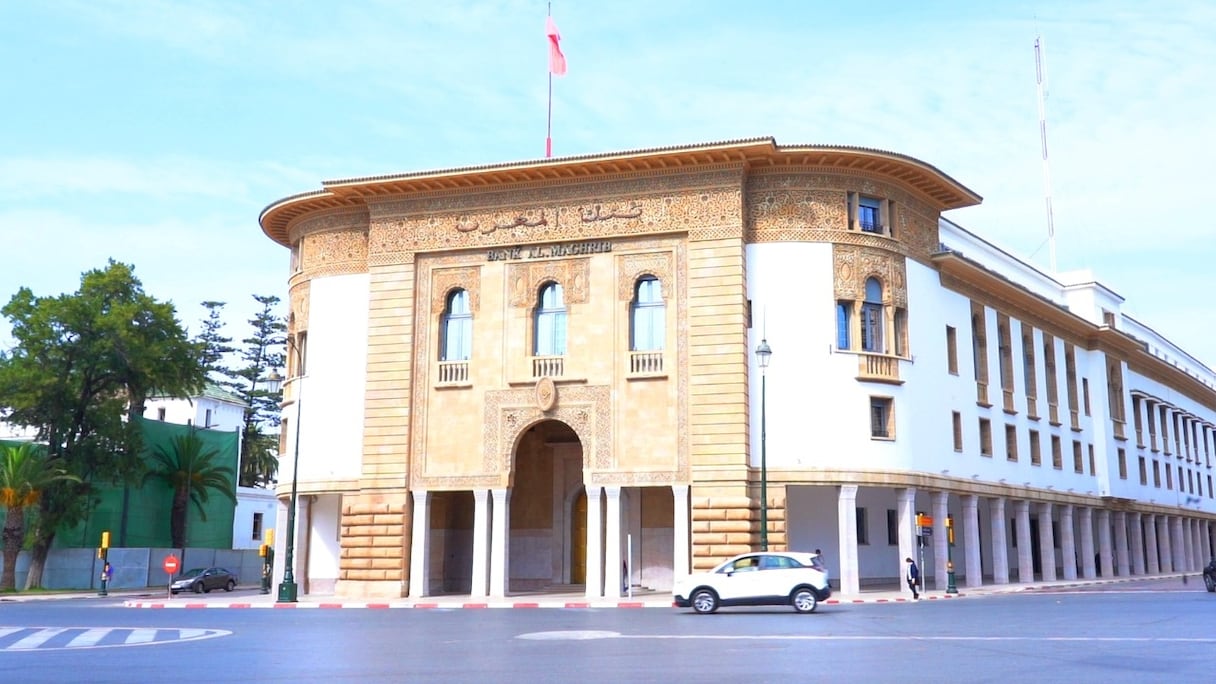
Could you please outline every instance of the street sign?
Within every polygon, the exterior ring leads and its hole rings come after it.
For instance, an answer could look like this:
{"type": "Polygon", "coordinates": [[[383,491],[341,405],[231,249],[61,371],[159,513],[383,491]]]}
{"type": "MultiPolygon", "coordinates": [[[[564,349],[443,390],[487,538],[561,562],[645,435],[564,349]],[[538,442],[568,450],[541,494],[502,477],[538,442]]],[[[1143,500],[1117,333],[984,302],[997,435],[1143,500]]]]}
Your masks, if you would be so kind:
{"type": "Polygon", "coordinates": [[[179,567],[179,561],[177,557],[172,554],[164,559],[163,566],[165,572],[171,575],[175,574],[179,567]]]}
{"type": "Polygon", "coordinates": [[[922,526],[919,531],[920,536],[932,536],[933,528],[928,526],[922,526]]]}

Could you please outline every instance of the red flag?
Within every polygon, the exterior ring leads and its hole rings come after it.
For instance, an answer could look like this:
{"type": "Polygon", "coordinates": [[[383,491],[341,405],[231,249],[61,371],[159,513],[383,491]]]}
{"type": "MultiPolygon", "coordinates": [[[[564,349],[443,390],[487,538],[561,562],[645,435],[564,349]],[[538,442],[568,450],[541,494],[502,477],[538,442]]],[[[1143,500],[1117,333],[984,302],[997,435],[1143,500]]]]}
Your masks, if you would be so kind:
{"type": "Polygon", "coordinates": [[[567,70],[566,59],[560,48],[561,35],[551,17],[547,17],[546,24],[546,32],[549,43],[549,69],[550,73],[559,76],[565,75],[567,70]]]}

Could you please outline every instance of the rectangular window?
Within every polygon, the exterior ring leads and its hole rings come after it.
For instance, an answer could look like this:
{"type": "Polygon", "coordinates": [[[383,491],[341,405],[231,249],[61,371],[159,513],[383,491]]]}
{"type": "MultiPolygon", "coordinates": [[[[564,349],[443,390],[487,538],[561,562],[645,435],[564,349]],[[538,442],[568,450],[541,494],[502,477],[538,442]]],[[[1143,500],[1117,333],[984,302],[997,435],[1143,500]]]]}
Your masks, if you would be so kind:
{"type": "Polygon", "coordinates": [[[1215,498],[1213,492],[1213,477],[1210,475],[1207,476],[1208,494],[1208,498],[1215,498]]]}
{"type": "Polygon", "coordinates": [[[952,425],[954,450],[957,452],[963,451],[962,417],[960,412],[956,411],[952,413],[952,425]]]}
{"type": "Polygon", "coordinates": [[[1073,429],[1079,429],[1079,416],[1080,410],[1074,345],[1066,343],[1065,348],[1066,383],[1069,405],[1070,424],[1073,429]]]}
{"type": "Polygon", "coordinates": [[[162,421],[162,422],[166,420],[166,407],[159,407],[157,410],[157,420],[162,421]]]}
{"type": "Polygon", "coordinates": [[[1173,469],[1167,461],[1164,468],[1166,479],[1166,490],[1173,490],[1173,469]]]}
{"type": "Polygon", "coordinates": [[[903,308],[895,308],[893,314],[894,338],[894,353],[898,356],[908,358],[907,322],[907,311],[903,308]]]}
{"type": "Polygon", "coordinates": [[[1087,378],[1082,378],[1082,391],[1084,415],[1088,417],[1091,416],[1090,401],[1089,384],[1087,378]]]}
{"type": "Polygon", "coordinates": [[[1139,456],[1138,459],[1140,484],[1147,486],[1148,482],[1147,473],[1147,467],[1146,458],[1143,456],[1139,456]]]}
{"type": "Polygon", "coordinates": [[[1074,465],[1074,473],[1083,474],[1084,470],[1084,463],[1082,447],[1081,443],[1075,440],[1072,441],[1072,446],[1074,465]]]}
{"type": "Polygon", "coordinates": [[[860,230],[866,232],[877,233],[881,234],[883,232],[881,219],[881,200],[869,197],[861,196],[858,201],[858,222],[860,230]]]}
{"type": "Polygon", "coordinates": [[[953,375],[958,375],[957,338],[956,329],[951,326],[946,326],[947,361],[948,367],[948,372],[953,375]]]}
{"type": "Polygon", "coordinates": [[[973,301],[971,306],[974,378],[982,387],[982,403],[986,403],[986,388],[988,380],[988,372],[986,338],[986,314],[984,306],[973,301]]]}
{"type": "Polygon", "coordinates": [[[837,340],[836,344],[838,349],[846,350],[851,348],[851,342],[852,310],[853,306],[851,302],[845,301],[837,301],[837,340]]]}
{"type": "MultiPolygon", "coordinates": [[[[1035,353],[1033,328],[1025,323],[1021,323],[1021,328],[1023,359],[1023,370],[1025,391],[1028,401],[1028,406],[1032,406],[1037,393],[1035,353]]],[[[1036,411],[1028,409],[1030,417],[1036,417],[1036,411]]]]}
{"type": "Polygon", "coordinates": [[[1018,452],[1016,426],[1007,424],[1005,427],[1005,436],[1006,456],[1008,461],[1014,462],[1018,461],[1018,452]]]}
{"type": "Polygon", "coordinates": [[[1152,465],[1154,485],[1155,488],[1161,488],[1160,464],[1155,458],[1152,465]]]}
{"type": "Polygon", "coordinates": [[[1169,414],[1169,409],[1165,406],[1159,406],[1159,423],[1161,440],[1163,453],[1169,455],[1172,453],[1169,446],[1169,422],[1168,418],[1169,414]]]}
{"type": "MultiPolygon", "coordinates": [[[[999,367],[1001,387],[1006,396],[1011,398],[1014,390],[1014,378],[1011,334],[1009,318],[1006,314],[998,313],[997,320],[998,334],[999,367]]],[[[1006,409],[1012,409],[1012,406],[1007,404],[1006,409]]]]}
{"type": "Polygon", "coordinates": [[[1062,470],[1062,448],[1061,441],[1059,436],[1054,435],[1051,437],[1052,451],[1052,459],[1053,469],[1062,470]]]}
{"type": "Polygon", "coordinates": [[[1057,374],[1054,338],[1047,333],[1043,333],[1043,355],[1045,374],[1045,383],[1049,412],[1049,422],[1053,425],[1059,425],[1058,373],[1057,374]]]}
{"type": "Polygon", "coordinates": [[[1143,429],[1141,411],[1141,398],[1137,396],[1133,396],[1133,404],[1134,426],[1137,446],[1141,448],[1145,446],[1143,439],[1143,429]]]}
{"type": "Polygon", "coordinates": [[[259,512],[255,512],[253,515],[251,539],[256,541],[262,539],[263,521],[263,513],[259,512]]]}
{"type": "Polygon", "coordinates": [[[898,511],[893,509],[887,509],[887,528],[888,544],[891,546],[897,546],[899,542],[899,538],[898,511]]]}
{"type": "Polygon", "coordinates": [[[1041,452],[1040,435],[1037,430],[1029,430],[1030,446],[1030,452],[1031,464],[1034,466],[1041,466],[1041,452]]]}
{"type": "Polygon", "coordinates": [[[1089,472],[1090,475],[1096,475],[1096,468],[1094,446],[1091,444],[1087,445],[1089,472]]]}
{"type": "Polygon", "coordinates": [[[861,507],[856,507],[857,544],[862,545],[868,545],[868,527],[866,515],[866,509],[861,507]]]}
{"type": "Polygon", "coordinates": [[[205,429],[211,428],[214,424],[212,421],[212,409],[206,409],[205,412],[204,423],[202,427],[205,429]]]}
{"type": "Polygon", "coordinates": [[[889,397],[870,397],[871,423],[871,437],[878,439],[894,439],[893,403],[893,399],[889,397]]]}
{"type": "Polygon", "coordinates": [[[992,457],[992,442],[991,425],[989,420],[985,418],[979,418],[980,445],[980,452],[982,456],[992,457]]]}

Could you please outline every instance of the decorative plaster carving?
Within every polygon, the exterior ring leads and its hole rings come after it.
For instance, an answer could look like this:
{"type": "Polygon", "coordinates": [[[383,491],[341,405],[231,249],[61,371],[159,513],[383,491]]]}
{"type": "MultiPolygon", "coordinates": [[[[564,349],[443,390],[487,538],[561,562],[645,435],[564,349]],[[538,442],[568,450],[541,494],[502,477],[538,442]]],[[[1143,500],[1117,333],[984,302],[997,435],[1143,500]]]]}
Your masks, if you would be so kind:
{"type": "Polygon", "coordinates": [[[367,272],[367,233],[363,229],[355,228],[328,232],[315,232],[304,235],[302,239],[301,258],[301,267],[305,278],[367,272]]]}
{"type": "Polygon", "coordinates": [[[291,332],[306,331],[309,326],[310,281],[304,280],[292,287],[289,292],[291,317],[294,325],[291,332]]]}
{"type": "Polygon", "coordinates": [[[906,263],[904,255],[863,246],[834,244],[833,257],[835,277],[834,292],[838,300],[860,300],[864,298],[866,280],[875,276],[883,285],[884,305],[907,308],[906,263]]]}
{"type": "Polygon", "coordinates": [[[431,271],[432,285],[431,289],[432,295],[430,310],[433,317],[443,313],[446,309],[448,294],[457,287],[463,289],[468,293],[470,312],[475,315],[480,309],[480,276],[481,270],[479,266],[470,266],[461,268],[436,268],[431,271]]]}
{"type": "Polygon", "coordinates": [[[537,382],[535,388],[535,398],[537,407],[543,412],[548,412],[553,409],[557,401],[557,390],[553,380],[549,377],[542,377],[537,382]]]}
{"type": "Polygon", "coordinates": [[[514,262],[507,267],[507,281],[510,287],[510,305],[514,307],[527,308],[535,306],[541,284],[551,281],[559,283],[563,289],[564,303],[569,304],[582,303],[588,301],[590,258],[577,258],[540,261],[514,262]]]}
{"type": "Polygon", "coordinates": [[[671,297],[674,268],[674,256],[671,251],[618,255],[618,301],[632,301],[634,294],[634,287],[638,279],[644,275],[652,275],[660,281],[662,299],[670,301],[671,297]]]}

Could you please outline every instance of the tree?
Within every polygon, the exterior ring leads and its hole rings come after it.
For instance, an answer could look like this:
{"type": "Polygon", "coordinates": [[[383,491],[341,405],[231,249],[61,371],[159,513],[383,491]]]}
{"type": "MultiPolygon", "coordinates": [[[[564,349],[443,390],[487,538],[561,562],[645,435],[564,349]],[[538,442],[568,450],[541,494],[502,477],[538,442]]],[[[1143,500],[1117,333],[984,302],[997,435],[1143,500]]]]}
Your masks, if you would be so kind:
{"type": "Polygon", "coordinates": [[[197,435],[192,433],[173,437],[171,450],[159,445],[154,453],[156,464],[145,474],[144,483],[157,479],[169,486],[173,492],[170,522],[172,545],[179,548],[185,548],[187,540],[188,506],[193,503],[199,512],[201,520],[206,521],[206,512],[204,506],[213,490],[228,497],[235,504],[236,498],[232,483],[235,476],[231,468],[213,463],[220,453],[213,449],[206,449],[197,435]]]}
{"type": "Polygon", "coordinates": [[[41,449],[30,442],[14,446],[0,446],[0,504],[6,508],[6,517],[3,529],[3,568],[0,574],[0,591],[15,591],[15,572],[17,560],[25,540],[25,509],[38,503],[44,490],[53,482],[77,479],[59,468],[55,462],[47,459],[41,449]]]}
{"type": "Polygon", "coordinates": [[[278,427],[281,392],[268,381],[271,372],[283,367],[286,325],[282,317],[273,313],[280,302],[279,297],[254,295],[254,299],[263,307],[248,323],[254,328],[250,336],[242,340],[244,347],[239,354],[243,365],[231,373],[235,378],[230,388],[246,401],[241,443],[240,485],[245,486],[267,485],[274,482],[278,467],[277,450],[277,437],[262,433],[262,426],[278,427]]]}
{"type": "Polygon", "coordinates": [[[221,331],[223,327],[221,316],[225,302],[205,301],[200,304],[208,310],[208,317],[202,322],[203,330],[194,341],[202,346],[202,362],[208,378],[214,382],[226,386],[230,384],[234,376],[225,362],[226,358],[236,350],[231,344],[233,338],[224,336],[221,331]]]}
{"type": "Polygon", "coordinates": [[[21,288],[0,311],[10,322],[15,346],[0,359],[0,399],[11,423],[37,428],[39,441],[47,443],[48,458],[79,480],[51,482],[39,500],[37,521],[32,528],[31,566],[26,588],[39,585],[46,556],[58,529],[78,524],[88,516],[92,483],[127,484],[139,480],[139,432],[127,416],[142,414],[144,400],[152,394],[187,398],[201,389],[204,379],[200,346],[188,340],[171,303],[163,303],[146,294],[131,266],[110,260],[106,268],[83,273],[78,291],[56,297],[37,297],[27,288],[21,288]]]}

